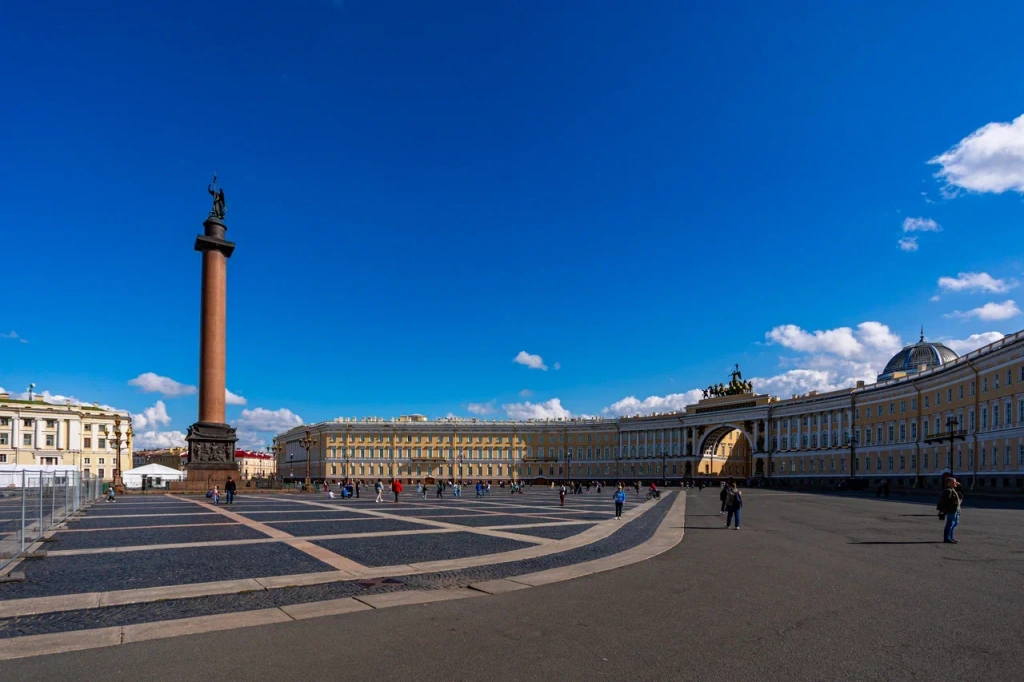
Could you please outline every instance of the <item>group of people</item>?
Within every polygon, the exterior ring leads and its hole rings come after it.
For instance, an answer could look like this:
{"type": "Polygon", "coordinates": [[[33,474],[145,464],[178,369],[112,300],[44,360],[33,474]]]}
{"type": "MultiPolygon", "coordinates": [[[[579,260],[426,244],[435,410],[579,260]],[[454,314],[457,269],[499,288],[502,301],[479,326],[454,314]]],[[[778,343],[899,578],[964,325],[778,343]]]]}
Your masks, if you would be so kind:
{"type": "MultiPolygon", "coordinates": [[[[237,488],[236,482],[229,476],[224,485],[225,500],[226,504],[233,504],[237,488]]],[[[206,494],[207,498],[212,499],[215,505],[219,505],[221,495],[219,486],[215,485],[212,489],[208,490],[206,494]]]]}

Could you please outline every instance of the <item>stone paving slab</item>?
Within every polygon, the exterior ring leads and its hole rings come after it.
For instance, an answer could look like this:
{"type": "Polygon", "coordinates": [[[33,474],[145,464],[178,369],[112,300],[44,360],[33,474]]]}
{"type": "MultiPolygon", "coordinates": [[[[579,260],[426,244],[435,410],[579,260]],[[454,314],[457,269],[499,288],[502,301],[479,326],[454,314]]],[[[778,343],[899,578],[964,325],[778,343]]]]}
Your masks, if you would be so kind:
{"type": "Polygon", "coordinates": [[[210,526],[190,527],[167,526],[156,528],[120,530],[106,530],[90,532],[58,532],[55,537],[56,541],[51,546],[53,550],[60,551],[83,549],[183,543],[228,540],[239,540],[263,538],[267,536],[257,531],[237,524],[219,524],[210,526]]]}
{"type": "Polygon", "coordinates": [[[279,523],[267,522],[269,526],[286,532],[297,537],[344,534],[357,533],[370,533],[425,530],[430,527],[419,524],[396,520],[367,518],[363,519],[332,521],[315,521],[307,523],[279,523]]]}
{"type": "Polygon", "coordinates": [[[507,530],[524,535],[527,535],[557,540],[571,537],[592,528],[594,524],[579,524],[556,526],[551,526],[520,528],[511,528],[507,530]]]}
{"type": "Polygon", "coordinates": [[[441,534],[409,535],[386,538],[357,538],[338,540],[318,540],[313,543],[367,566],[385,566],[401,563],[409,564],[491,554],[534,546],[524,542],[467,533],[456,532],[441,534]]]}
{"type": "Polygon", "coordinates": [[[24,563],[25,582],[0,584],[0,599],[16,599],[82,592],[102,592],[114,589],[129,589],[184,584],[332,570],[329,566],[296,549],[281,543],[271,543],[225,547],[196,547],[123,553],[87,554],[71,556],[57,556],[24,563]]]}
{"type": "Polygon", "coordinates": [[[244,517],[262,523],[270,523],[276,521],[321,519],[328,520],[332,519],[341,520],[353,518],[355,515],[351,512],[344,511],[320,510],[315,509],[290,511],[270,512],[254,512],[246,510],[231,509],[227,510],[244,517]]]}
{"type": "MultiPolygon", "coordinates": [[[[609,536],[592,544],[555,554],[505,563],[476,566],[466,569],[371,579],[362,579],[226,594],[213,594],[200,598],[170,599],[116,606],[41,613],[0,620],[0,640],[44,633],[64,632],[153,622],[222,614],[237,616],[240,612],[410,590],[446,590],[450,588],[467,588],[474,584],[503,580],[620,554],[650,539],[666,517],[668,505],[658,504],[642,515],[620,527],[609,536]]],[[[259,582],[286,585],[291,578],[286,576],[259,582]]],[[[205,586],[195,585],[200,594],[205,586]]]]}
{"type": "Polygon", "coordinates": [[[220,515],[213,513],[202,512],[169,516],[109,517],[94,518],[90,515],[82,519],[70,522],[68,528],[73,529],[124,528],[136,526],[163,525],[168,526],[201,523],[230,523],[231,521],[220,515]]]}

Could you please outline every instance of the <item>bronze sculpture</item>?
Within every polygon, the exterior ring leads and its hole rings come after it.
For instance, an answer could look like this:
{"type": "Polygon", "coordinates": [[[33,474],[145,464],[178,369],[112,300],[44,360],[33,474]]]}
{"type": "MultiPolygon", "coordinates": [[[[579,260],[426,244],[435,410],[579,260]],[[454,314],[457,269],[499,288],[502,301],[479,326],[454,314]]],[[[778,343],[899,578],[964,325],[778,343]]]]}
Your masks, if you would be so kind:
{"type": "Polygon", "coordinates": [[[208,192],[213,198],[213,205],[209,217],[221,220],[225,219],[226,209],[225,197],[223,189],[216,190],[217,177],[214,173],[212,185],[208,185],[208,192]]]}

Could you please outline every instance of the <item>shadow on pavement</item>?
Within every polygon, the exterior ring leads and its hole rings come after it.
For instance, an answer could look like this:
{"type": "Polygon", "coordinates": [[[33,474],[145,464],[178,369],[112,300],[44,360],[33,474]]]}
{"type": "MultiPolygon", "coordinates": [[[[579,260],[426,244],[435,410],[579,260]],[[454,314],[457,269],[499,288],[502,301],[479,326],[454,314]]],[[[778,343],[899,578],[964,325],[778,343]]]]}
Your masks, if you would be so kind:
{"type": "Polygon", "coordinates": [[[926,544],[943,544],[943,541],[866,541],[862,542],[852,542],[848,544],[861,545],[903,545],[926,544]]]}

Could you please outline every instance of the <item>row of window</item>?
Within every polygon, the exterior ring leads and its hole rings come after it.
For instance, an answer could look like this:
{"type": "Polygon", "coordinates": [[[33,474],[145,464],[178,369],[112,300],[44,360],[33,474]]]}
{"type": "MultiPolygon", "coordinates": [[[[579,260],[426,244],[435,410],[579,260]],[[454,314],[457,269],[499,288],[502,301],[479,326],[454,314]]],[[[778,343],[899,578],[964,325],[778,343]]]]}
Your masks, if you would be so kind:
{"type": "MultiPolygon", "coordinates": [[[[34,437],[32,433],[22,433],[22,447],[33,447],[34,437]]],[[[44,439],[45,447],[51,448],[55,447],[55,434],[44,434],[44,439]]],[[[0,447],[10,445],[10,435],[7,433],[0,433],[0,447]]],[[[97,449],[106,449],[107,445],[107,441],[104,437],[97,439],[97,449]]],[[[92,449],[92,438],[88,437],[83,439],[83,449],[92,449]]]]}
{"type": "MultiPolygon", "coordinates": [[[[36,420],[33,418],[22,418],[22,426],[28,428],[34,426],[36,420]]],[[[52,429],[56,428],[57,424],[57,420],[48,419],[43,421],[45,422],[45,428],[52,429]]],[[[0,417],[0,427],[8,427],[11,423],[11,418],[7,417],[0,417]]],[[[83,431],[92,433],[93,429],[93,424],[87,423],[83,425],[83,431]]],[[[105,432],[109,429],[104,425],[97,425],[98,431],[105,432]]]]}

